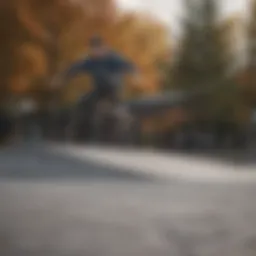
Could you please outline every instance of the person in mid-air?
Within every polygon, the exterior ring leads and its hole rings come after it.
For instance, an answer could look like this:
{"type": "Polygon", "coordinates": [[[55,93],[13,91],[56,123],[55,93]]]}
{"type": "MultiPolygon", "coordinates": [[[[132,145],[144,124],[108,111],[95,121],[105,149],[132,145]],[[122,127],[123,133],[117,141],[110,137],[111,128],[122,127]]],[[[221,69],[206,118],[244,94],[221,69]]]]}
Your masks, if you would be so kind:
{"type": "Polygon", "coordinates": [[[89,44],[89,52],[87,57],[81,61],[75,63],[68,69],[60,75],[58,76],[57,80],[59,85],[66,84],[68,80],[80,73],[85,73],[89,74],[92,78],[93,84],[93,91],[89,94],[82,95],[79,102],[79,105],[83,105],[85,109],[89,111],[89,113],[94,113],[95,107],[98,102],[106,97],[116,104],[120,101],[120,89],[122,88],[124,75],[128,74],[132,75],[136,83],[140,83],[140,77],[136,67],[133,63],[125,58],[120,54],[107,47],[107,46],[101,37],[95,36],[90,39],[89,44]]]}

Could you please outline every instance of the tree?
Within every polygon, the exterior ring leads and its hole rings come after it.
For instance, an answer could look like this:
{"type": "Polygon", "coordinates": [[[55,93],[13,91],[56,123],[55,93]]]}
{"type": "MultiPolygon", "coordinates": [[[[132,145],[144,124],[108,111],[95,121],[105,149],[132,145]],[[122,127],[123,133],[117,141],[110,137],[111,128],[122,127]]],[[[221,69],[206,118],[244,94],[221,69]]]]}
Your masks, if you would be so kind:
{"type": "Polygon", "coordinates": [[[63,30],[63,27],[72,20],[75,6],[68,1],[52,0],[43,1],[35,0],[12,0],[1,2],[1,15],[2,21],[0,26],[1,44],[0,42],[1,60],[1,69],[0,73],[1,81],[1,93],[2,103],[6,103],[11,98],[16,95],[18,97],[32,89],[36,86],[39,91],[45,91],[47,79],[53,71],[53,67],[58,34],[63,30]],[[10,33],[10,31],[15,31],[15,33],[10,33]]]}
{"type": "Polygon", "coordinates": [[[193,90],[193,86],[200,86],[196,83],[198,83],[201,77],[198,73],[199,69],[199,62],[198,64],[199,57],[198,46],[200,37],[199,32],[200,32],[198,24],[199,23],[198,18],[198,6],[194,2],[190,1],[185,1],[186,13],[186,19],[183,20],[183,35],[178,50],[177,48],[178,53],[178,57],[174,65],[173,79],[175,86],[179,88],[177,89],[188,90],[186,89],[193,90]]]}
{"type": "MultiPolygon", "coordinates": [[[[184,22],[184,26],[183,37],[179,53],[179,57],[175,65],[174,72],[174,83],[176,88],[187,91],[189,93],[196,93],[201,95],[195,103],[193,111],[199,118],[208,119],[218,119],[223,114],[224,106],[219,103],[220,97],[222,98],[226,88],[224,89],[230,69],[230,58],[227,46],[223,39],[224,37],[223,23],[218,22],[218,7],[215,0],[195,1],[186,0],[185,4],[187,12],[187,18],[184,22]]],[[[225,97],[234,97],[229,93],[227,93],[225,97]]],[[[222,100],[227,103],[228,99],[222,100]]]]}
{"type": "Polygon", "coordinates": [[[246,123],[248,124],[251,120],[252,111],[256,106],[256,74],[255,76],[256,70],[256,1],[252,0],[250,2],[249,11],[250,9],[249,21],[246,25],[247,33],[247,46],[246,50],[247,62],[244,68],[238,74],[236,78],[239,85],[241,89],[240,90],[241,94],[242,102],[239,113],[239,118],[242,123],[246,123]]]}
{"type": "MultiPolygon", "coordinates": [[[[75,1],[63,0],[12,0],[0,2],[2,21],[0,27],[1,40],[0,44],[1,58],[0,75],[1,79],[0,92],[2,99],[6,99],[10,96],[20,97],[28,94],[43,103],[49,101],[52,92],[48,86],[53,75],[64,69],[77,59],[82,58],[87,49],[87,42],[90,36],[96,33],[101,34],[107,41],[112,46],[123,53],[137,63],[145,78],[145,83],[141,89],[132,88],[127,91],[126,96],[141,93],[153,93],[159,89],[159,75],[155,64],[157,59],[161,59],[168,47],[167,32],[163,24],[152,18],[145,15],[130,13],[121,13],[118,9],[114,0],[79,0],[75,1]],[[17,31],[10,34],[9,31],[17,31]]],[[[73,80],[70,84],[78,86],[71,86],[64,93],[64,99],[69,101],[76,100],[78,94],[87,89],[90,82],[88,77],[84,76],[73,80]]]]}
{"type": "Polygon", "coordinates": [[[256,69],[256,1],[252,0],[251,3],[250,14],[250,18],[248,26],[248,46],[247,50],[248,62],[246,70],[244,75],[246,76],[243,80],[244,95],[248,105],[250,105],[251,108],[255,108],[256,104],[256,73],[255,75],[256,69]]]}
{"type": "Polygon", "coordinates": [[[10,96],[10,79],[14,72],[16,68],[14,64],[16,58],[16,54],[14,50],[19,46],[20,40],[22,36],[22,28],[20,25],[16,16],[15,7],[15,2],[12,0],[10,1],[1,1],[0,6],[0,13],[2,21],[0,27],[0,38],[1,36],[0,49],[1,58],[0,67],[0,75],[1,79],[0,92],[0,97],[1,105],[3,105],[10,96]],[[10,33],[10,31],[16,31],[16,33],[10,33]]]}
{"type": "Polygon", "coordinates": [[[254,0],[252,0],[251,3],[250,13],[250,17],[248,29],[248,47],[249,55],[248,53],[249,59],[249,63],[248,63],[250,67],[256,68],[256,1],[254,0]]]}

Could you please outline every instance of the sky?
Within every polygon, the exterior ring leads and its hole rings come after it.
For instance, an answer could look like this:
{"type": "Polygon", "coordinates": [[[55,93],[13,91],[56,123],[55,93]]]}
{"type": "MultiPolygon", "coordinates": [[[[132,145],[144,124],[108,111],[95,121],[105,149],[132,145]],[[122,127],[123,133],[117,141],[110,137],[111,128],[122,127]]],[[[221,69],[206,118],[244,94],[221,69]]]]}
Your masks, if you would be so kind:
{"type": "MultiPolygon", "coordinates": [[[[182,0],[117,0],[122,8],[149,12],[165,22],[171,27],[173,32],[178,34],[180,30],[179,25],[179,19],[182,17],[183,13],[182,0]]],[[[221,2],[222,12],[223,16],[235,14],[240,14],[244,16],[246,15],[247,7],[250,0],[220,0],[221,2]]]]}

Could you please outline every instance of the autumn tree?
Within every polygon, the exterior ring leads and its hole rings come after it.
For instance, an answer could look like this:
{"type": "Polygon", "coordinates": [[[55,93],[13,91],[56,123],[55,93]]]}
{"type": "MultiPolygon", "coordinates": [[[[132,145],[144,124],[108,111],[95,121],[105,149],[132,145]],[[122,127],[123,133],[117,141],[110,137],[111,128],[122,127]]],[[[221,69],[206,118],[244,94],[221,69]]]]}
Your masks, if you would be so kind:
{"type": "Polygon", "coordinates": [[[57,66],[59,55],[59,42],[60,36],[68,25],[73,22],[76,17],[76,14],[81,12],[78,7],[78,6],[68,1],[53,0],[41,1],[24,0],[23,5],[19,8],[18,17],[29,35],[29,39],[26,41],[27,51],[31,55],[27,54],[25,56],[30,59],[30,63],[38,67],[33,74],[29,74],[30,80],[30,88],[28,89],[33,96],[44,102],[49,100],[49,97],[52,93],[48,86],[51,79],[57,71],[57,66]],[[33,55],[34,57],[34,61],[32,61],[33,55]]]}
{"type": "Polygon", "coordinates": [[[46,82],[45,79],[50,75],[51,66],[54,62],[55,56],[54,46],[56,45],[56,35],[62,31],[65,24],[71,21],[74,7],[69,1],[49,0],[45,1],[31,0],[23,0],[21,1],[13,0],[1,2],[1,21],[0,29],[1,41],[0,46],[1,56],[1,69],[0,73],[1,81],[1,102],[5,103],[16,95],[20,96],[35,87],[37,91],[44,90],[46,82]]]}
{"type": "MultiPolygon", "coordinates": [[[[101,34],[112,47],[123,53],[137,63],[145,78],[145,83],[139,91],[141,93],[153,93],[159,89],[159,75],[155,63],[164,56],[168,46],[166,28],[157,20],[145,15],[130,13],[121,13],[118,9],[114,0],[78,0],[74,1],[62,0],[21,0],[1,1],[1,13],[2,21],[0,27],[1,40],[0,47],[2,57],[0,74],[1,78],[1,97],[6,98],[7,93],[18,96],[29,95],[43,102],[48,100],[52,93],[48,86],[49,82],[54,74],[65,69],[73,62],[83,57],[87,49],[87,43],[90,36],[96,33],[101,34]],[[17,31],[10,34],[9,31],[17,31]]],[[[64,95],[65,101],[76,100],[81,91],[87,90],[90,83],[89,78],[84,76],[73,80],[64,95]]],[[[132,88],[126,92],[126,96],[136,94],[136,89],[132,88]]]]}

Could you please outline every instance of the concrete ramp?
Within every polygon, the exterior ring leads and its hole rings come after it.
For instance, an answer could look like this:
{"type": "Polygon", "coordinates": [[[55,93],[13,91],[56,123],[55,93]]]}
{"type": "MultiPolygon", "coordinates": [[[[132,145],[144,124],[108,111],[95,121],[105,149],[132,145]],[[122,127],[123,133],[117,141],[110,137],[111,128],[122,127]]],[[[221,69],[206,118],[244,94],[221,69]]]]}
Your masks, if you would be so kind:
{"type": "Polygon", "coordinates": [[[175,178],[192,181],[213,182],[256,182],[256,166],[238,165],[234,163],[228,163],[201,158],[185,156],[177,153],[166,153],[155,151],[113,147],[81,146],[72,146],[68,145],[64,146],[54,145],[51,149],[65,155],[71,156],[80,160],[89,161],[96,163],[103,166],[119,168],[120,171],[129,169],[132,172],[138,173],[161,178],[175,178]]]}

